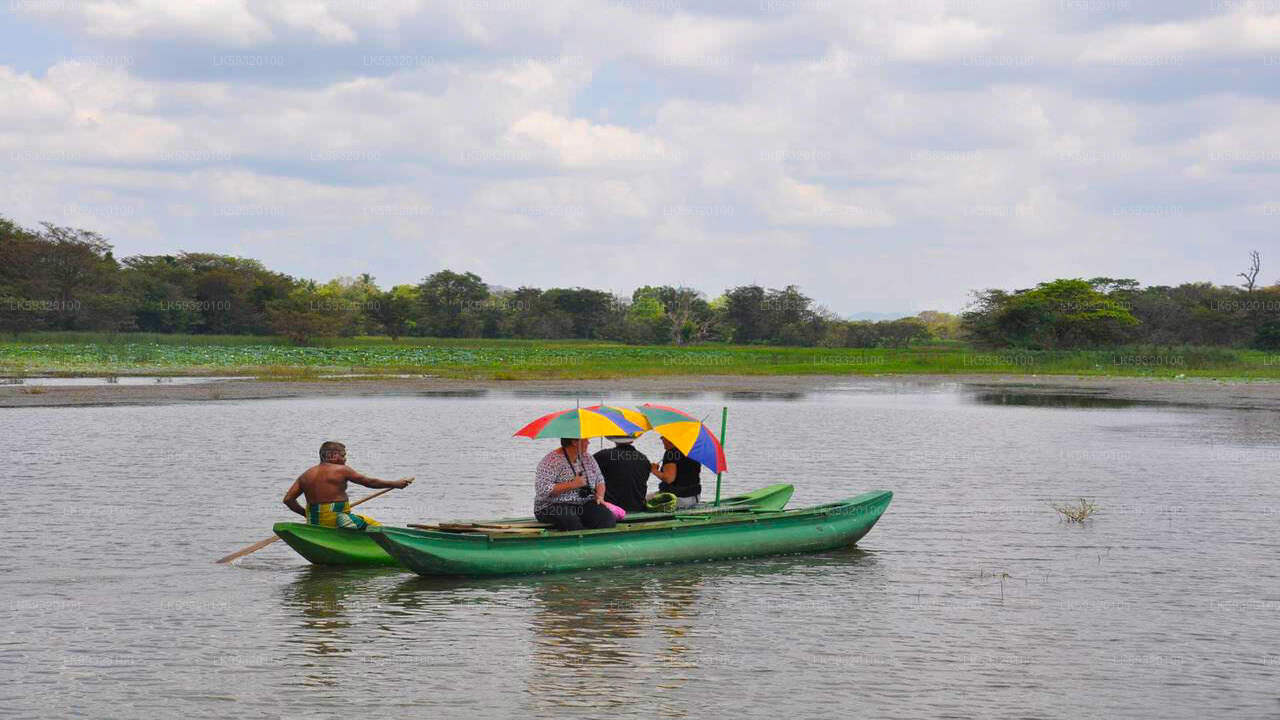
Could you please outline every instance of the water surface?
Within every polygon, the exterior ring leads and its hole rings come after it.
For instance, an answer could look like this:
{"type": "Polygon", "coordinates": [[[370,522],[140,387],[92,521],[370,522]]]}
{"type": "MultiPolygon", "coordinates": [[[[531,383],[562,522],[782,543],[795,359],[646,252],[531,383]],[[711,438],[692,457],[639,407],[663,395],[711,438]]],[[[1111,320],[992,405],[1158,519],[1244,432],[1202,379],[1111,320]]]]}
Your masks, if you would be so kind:
{"type": "MultiPolygon", "coordinates": [[[[528,513],[534,464],[551,445],[509,437],[526,420],[573,402],[572,396],[519,392],[429,393],[419,397],[292,399],[141,406],[0,409],[0,432],[10,449],[9,553],[0,558],[7,622],[0,648],[0,706],[14,716],[347,717],[351,716],[566,717],[795,717],[1275,717],[1280,714],[1280,486],[1276,481],[1280,426],[1274,412],[1141,405],[1095,397],[1037,395],[956,385],[853,383],[831,392],[696,394],[664,399],[710,419],[729,404],[727,494],[785,480],[798,486],[792,505],[815,504],[883,487],[895,491],[895,502],[859,547],[815,555],[475,581],[428,579],[390,570],[313,569],[281,543],[228,567],[211,561],[268,534],[271,523],[288,518],[278,499],[326,438],[345,441],[352,465],[378,477],[418,476],[418,483],[367,505],[368,513],[387,523],[528,513]],[[1084,496],[1103,508],[1084,528],[1061,523],[1049,504],[1084,496]]],[[[606,401],[634,403],[665,398],[622,395],[606,401]]],[[[659,445],[648,437],[638,445],[656,458],[659,445]]]]}

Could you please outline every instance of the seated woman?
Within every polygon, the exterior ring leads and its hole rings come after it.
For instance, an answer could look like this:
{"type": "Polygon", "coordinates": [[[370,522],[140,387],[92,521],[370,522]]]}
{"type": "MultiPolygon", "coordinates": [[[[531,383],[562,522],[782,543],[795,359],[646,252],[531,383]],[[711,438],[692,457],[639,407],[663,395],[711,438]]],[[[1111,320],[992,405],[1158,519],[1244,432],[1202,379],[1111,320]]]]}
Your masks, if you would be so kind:
{"type": "Polygon", "coordinates": [[[612,512],[603,505],[606,487],[600,467],[588,451],[588,439],[561,438],[561,447],[547,454],[538,465],[535,474],[535,493],[534,514],[539,521],[551,524],[557,530],[577,530],[615,527],[616,519],[612,512]]]}
{"type": "Polygon", "coordinates": [[[690,459],[666,438],[661,438],[665,450],[661,464],[651,464],[651,473],[660,480],[658,492],[676,495],[678,509],[690,508],[698,503],[701,489],[700,482],[701,464],[690,459]]]}

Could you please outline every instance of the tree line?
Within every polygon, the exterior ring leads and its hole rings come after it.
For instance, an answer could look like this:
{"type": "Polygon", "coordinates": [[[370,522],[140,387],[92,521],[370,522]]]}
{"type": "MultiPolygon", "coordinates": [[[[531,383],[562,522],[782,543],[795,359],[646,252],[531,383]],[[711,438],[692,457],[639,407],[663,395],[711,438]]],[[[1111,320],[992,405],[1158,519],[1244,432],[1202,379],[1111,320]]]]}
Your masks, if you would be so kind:
{"type": "Polygon", "coordinates": [[[0,331],[66,330],[284,336],[302,344],[318,337],[374,335],[464,338],[597,339],[642,344],[731,343],[842,347],[902,347],[935,340],[963,340],[980,347],[1043,350],[1111,347],[1128,344],[1228,346],[1280,349],[1280,285],[1259,286],[1260,256],[1253,252],[1241,287],[1198,283],[1144,287],[1132,278],[1057,279],[1024,290],[978,290],[969,308],[960,317],[932,310],[892,321],[849,321],[828,312],[792,284],[781,289],[749,285],[733,287],[713,299],[687,287],[645,286],[624,297],[586,287],[496,289],[473,273],[439,270],[420,282],[383,289],[367,274],[319,283],[272,271],[256,260],[211,253],[184,253],[115,258],[111,244],[94,232],[46,224],[30,230],[0,216],[0,331]]]}
{"type": "Polygon", "coordinates": [[[473,273],[442,270],[426,276],[420,283],[382,289],[368,273],[319,283],[272,271],[256,260],[210,253],[141,255],[117,259],[109,242],[94,232],[46,224],[30,230],[0,216],[0,331],[69,330],[209,334],[281,335],[301,344],[319,337],[373,335],[466,338],[595,339],[645,344],[732,343],[856,347],[903,346],[930,339],[955,337],[960,318],[932,311],[916,317],[880,322],[842,321],[793,286],[777,289],[748,285],[731,288],[712,300],[688,287],[644,286],[625,297],[590,288],[493,288],[473,273]]]}
{"type": "Polygon", "coordinates": [[[1137,280],[1100,277],[1088,279],[1060,279],[1039,284],[1034,288],[1009,291],[991,289],[974,292],[974,302],[961,318],[961,334],[971,342],[982,347],[1046,350],[1112,347],[1122,345],[1251,347],[1267,350],[1280,349],[1280,283],[1263,287],[1257,285],[1261,257],[1254,251],[1250,271],[1240,274],[1246,281],[1241,287],[1219,286],[1206,282],[1186,283],[1175,286],[1141,286],[1137,280]]]}

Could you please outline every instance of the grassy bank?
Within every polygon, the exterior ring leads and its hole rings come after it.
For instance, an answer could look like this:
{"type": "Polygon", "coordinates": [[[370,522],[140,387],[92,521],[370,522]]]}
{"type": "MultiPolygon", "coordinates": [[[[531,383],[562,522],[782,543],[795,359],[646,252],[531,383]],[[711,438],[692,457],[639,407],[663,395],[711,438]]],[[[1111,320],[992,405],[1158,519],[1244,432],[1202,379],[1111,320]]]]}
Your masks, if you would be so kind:
{"type": "Polygon", "coordinates": [[[1123,348],[1108,350],[1044,352],[1014,351],[977,351],[956,343],[891,349],[799,348],[715,345],[687,346],[637,346],[585,341],[483,340],[356,338],[329,339],[303,348],[270,337],[65,333],[35,333],[0,341],[0,375],[241,375],[278,378],[309,378],[328,375],[427,374],[442,377],[489,379],[596,378],[630,375],[979,374],[1063,374],[1104,376],[1197,377],[1280,379],[1280,355],[1221,348],[1123,348]]]}

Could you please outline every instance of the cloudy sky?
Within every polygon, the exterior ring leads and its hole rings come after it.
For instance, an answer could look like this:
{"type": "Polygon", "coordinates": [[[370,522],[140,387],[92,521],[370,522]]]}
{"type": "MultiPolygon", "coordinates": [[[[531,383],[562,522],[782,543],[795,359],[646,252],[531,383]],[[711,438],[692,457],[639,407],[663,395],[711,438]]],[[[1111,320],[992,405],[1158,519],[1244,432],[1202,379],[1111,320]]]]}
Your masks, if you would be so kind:
{"type": "Polygon", "coordinates": [[[1280,0],[883,0],[601,0],[0,0],[0,213],[28,225],[42,220],[99,230],[125,255],[179,250],[226,252],[260,259],[272,268],[317,280],[369,271],[384,285],[412,282],[440,268],[475,271],[492,284],[596,287],[625,293],[641,284],[682,283],[716,294],[729,285],[795,283],[836,313],[960,310],[974,287],[1026,287],[1052,277],[1128,276],[1153,285],[1203,279],[1229,285],[1254,247],[1263,252],[1264,281],[1280,279],[1280,0]]]}

